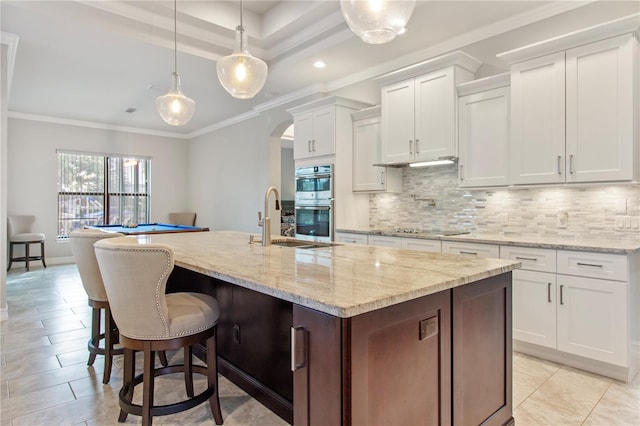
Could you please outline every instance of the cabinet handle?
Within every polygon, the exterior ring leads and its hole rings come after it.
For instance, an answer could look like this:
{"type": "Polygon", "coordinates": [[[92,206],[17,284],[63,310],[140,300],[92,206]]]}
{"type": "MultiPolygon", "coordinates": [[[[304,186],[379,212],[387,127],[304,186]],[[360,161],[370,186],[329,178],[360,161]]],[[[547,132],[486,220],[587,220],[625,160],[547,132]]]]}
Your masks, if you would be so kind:
{"type": "Polygon", "coordinates": [[[564,305],[563,298],[563,289],[564,285],[560,285],[560,305],[564,305]]]}
{"type": "Polygon", "coordinates": [[[580,266],[585,266],[592,267],[603,268],[603,265],[601,264],[595,264],[587,263],[577,262],[577,265],[580,266]]]}
{"type": "Polygon", "coordinates": [[[291,371],[294,372],[297,370],[306,366],[307,353],[306,334],[304,327],[299,326],[297,327],[291,327],[291,371]],[[297,358],[296,356],[297,352],[296,348],[297,338],[298,331],[303,331],[303,358],[302,362],[297,362],[297,358]]]}
{"type": "Polygon", "coordinates": [[[463,254],[464,254],[476,256],[478,254],[477,252],[461,251],[458,253],[463,254]]]}
{"type": "Polygon", "coordinates": [[[308,152],[312,152],[311,149],[311,140],[309,140],[308,143],[308,152]]]}
{"type": "Polygon", "coordinates": [[[316,140],[314,139],[312,139],[312,152],[316,152],[316,140]]]}
{"type": "Polygon", "coordinates": [[[561,166],[561,162],[562,156],[558,155],[557,158],[557,172],[560,176],[562,173],[561,166]]]}
{"type": "Polygon", "coordinates": [[[551,288],[552,284],[550,281],[548,284],[548,303],[552,303],[551,296],[551,288]]]}
{"type": "Polygon", "coordinates": [[[381,173],[380,171],[381,177],[380,181],[381,185],[384,185],[384,171],[381,171],[381,173]]]}
{"type": "Polygon", "coordinates": [[[460,165],[460,179],[461,181],[464,180],[464,171],[463,167],[464,167],[461,163],[460,165]]]}
{"type": "Polygon", "coordinates": [[[412,155],[413,155],[413,141],[411,140],[409,140],[409,154],[412,155]]]}
{"type": "Polygon", "coordinates": [[[518,260],[525,260],[530,261],[537,262],[537,258],[532,258],[516,256],[515,259],[518,260]]]}
{"type": "Polygon", "coordinates": [[[574,174],[573,164],[573,160],[574,156],[572,153],[569,157],[569,170],[570,174],[574,174]]]}
{"type": "Polygon", "coordinates": [[[419,154],[420,150],[419,152],[419,139],[416,138],[415,141],[415,147],[416,155],[419,154]]]}

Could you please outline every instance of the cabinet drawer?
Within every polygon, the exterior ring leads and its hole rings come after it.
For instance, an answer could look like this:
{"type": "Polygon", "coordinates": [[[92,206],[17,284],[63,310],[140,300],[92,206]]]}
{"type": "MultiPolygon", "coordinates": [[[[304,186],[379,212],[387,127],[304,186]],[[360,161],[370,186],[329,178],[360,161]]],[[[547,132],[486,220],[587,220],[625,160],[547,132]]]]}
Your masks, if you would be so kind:
{"type": "Polygon", "coordinates": [[[401,245],[403,249],[407,249],[421,251],[440,253],[442,244],[440,240],[433,240],[414,238],[402,238],[401,245]]]}
{"type": "Polygon", "coordinates": [[[357,244],[368,245],[368,236],[365,234],[358,234],[340,233],[336,233],[335,241],[339,243],[353,244],[357,244]]]}
{"type": "Polygon", "coordinates": [[[542,249],[526,247],[500,246],[500,258],[521,262],[523,270],[546,272],[556,273],[556,250],[548,249],[542,249]]]}
{"type": "Polygon", "coordinates": [[[453,254],[473,256],[488,258],[499,258],[499,245],[477,243],[444,241],[442,243],[442,253],[446,253],[453,254]]]}
{"type": "Polygon", "coordinates": [[[376,235],[369,235],[368,239],[369,245],[386,247],[401,248],[401,238],[397,237],[384,236],[376,235]]]}
{"type": "Polygon", "coordinates": [[[557,254],[557,273],[562,274],[598,278],[602,278],[610,280],[627,281],[628,277],[627,257],[624,255],[559,250],[557,254]]]}

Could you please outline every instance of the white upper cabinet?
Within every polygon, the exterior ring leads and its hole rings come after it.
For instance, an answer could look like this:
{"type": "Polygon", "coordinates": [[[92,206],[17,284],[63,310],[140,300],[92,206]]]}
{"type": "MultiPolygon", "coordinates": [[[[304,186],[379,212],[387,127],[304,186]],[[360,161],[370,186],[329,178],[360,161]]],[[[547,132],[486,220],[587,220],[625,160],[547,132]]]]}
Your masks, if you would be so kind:
{"type": "Polygon", "coordinates": [[[634,32],[637,28],[637,22],[630,18],[595,27],[497,55],[511,63],[511,120],[510,179],[513,184],[559,183],[613,181],[630,181],[638,178],[638,126],[636,122],[638,109],[638,42],[634,32]]]}
{"type": "Polygon", "coordinates": [[[363,103],[334,96],[315,101],[287,110],[294,118],[294,160],[335,155],[337,141],[346,136],[351,137],[351,130],[344,128],[345,124],[351,122],[350,115],[353,111],[369,106],[363,103]]]}
{"type": "Polygon", "coordinates": [[[398,164],[430,160],[457,155],[457,102],[456,85],[473,79],[474,73],[481,64],[478,60],[458,51],[411,67],[393,72],[378,79],[381,85],[382,120],[381,153],[382,162],[388,164],[398,164]]]}
{"type": "Polygon", "coordinates": [[[511,91],[512,95],[511,126],[510,174],[512,183],[519,184],[547,183],[564,182],[565,142],[565,75],[564,52],[515,64],[511,68],[511,91]]]}
{"type": "Polygon", "coordinates": [[[319,110],[299,115],[294,117],[294,159],[298,159],[335,154],[335,107],[330,106],[319,110]]]}
{"type": "Polygon", "coordinates": [[[465,83],[458,86],[458,117],[459,187],[504,186],[508,184],[508,159],[510,100],[509,73],[465,83]]]}
{"type": "Polygon", "coordinates": [[[615,180],[629,180],[633,179],[634,127],[634,93],[638,93],[634,87],[634,80],[638,75],[637,65],[634,71],[634,57],[637,53],[637,41],[631,34],[628,34],[566,51],[566,153],[569,162],[567,181],[575,182],[615,180]]]}
{"type": "Polygon", "coordinates": [[[352,113],[353,125],[353,191],[384,192],[402,192],[402,169],[373,165],[380,163],[380,125],[380,106],[352,113]]]}

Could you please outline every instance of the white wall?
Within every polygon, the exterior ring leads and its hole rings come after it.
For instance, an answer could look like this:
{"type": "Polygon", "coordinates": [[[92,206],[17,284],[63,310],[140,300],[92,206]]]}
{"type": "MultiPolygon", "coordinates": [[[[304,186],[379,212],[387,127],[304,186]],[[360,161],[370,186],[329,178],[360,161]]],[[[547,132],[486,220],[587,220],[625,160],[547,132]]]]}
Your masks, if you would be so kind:
{"type": "Polygon", "coordinates": [[[8,315],[6,295],[7,234],[7,179],[8,175],[7,170],[7,166],[8,162],[7,157],[7,93],[8,85],[7,79],[8,47],[3,42],[0,46],[0,128],[1,135],[0,140],[0,242],[0,319],[6,319],[8,315]]]}
{"type": "Polygon", "coordinates": [[[295,163],[293,157],[293,149],[289,148],[281,148],[281,195],[283,200],[294,200],[295,196],[295,163]]]}
{"type": "MultiPolygon", "coordinates": [[[[261,229],[257,226],[258,211],[264,211],[264,195],[267,188],[272,185],[279,186],[280,170],[272,170],[274,161],[271,151],[274,147],[280,156],[279,139],[282,133],[292,122],[292,118],[282,107],[261,113],[258,117],[191,139],[189,154],[189,208],[197,213],[202,222],[214,230],[236,230],[245,232],[260,233],[261,229]]],[[[272,228],[275,232],[280,226],[272,219],[272,228]]]]}
{"type": "Polygon", "coordinates": [[[185,210],[188,205],[187,181],[188,141],[179,139],[45,122],[13,118],[8,119],[8,214],[32,214],[36,216],[34,231],[46,233],[46,259],[72,256],[68,242],[57,242],[57,149],[151,156],[151,194],[150,217],[152,222],[168,221],[168,212],[185,210]]]}

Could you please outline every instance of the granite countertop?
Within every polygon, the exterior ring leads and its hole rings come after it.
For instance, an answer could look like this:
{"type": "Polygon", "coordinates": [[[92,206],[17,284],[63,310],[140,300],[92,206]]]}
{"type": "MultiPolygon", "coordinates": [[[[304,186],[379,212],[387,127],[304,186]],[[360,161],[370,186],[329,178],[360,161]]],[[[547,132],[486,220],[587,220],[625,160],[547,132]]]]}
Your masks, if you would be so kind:
{"type": "Polygon", "coordinates": [[[167,244],[173,248],[176,265],[294,303],[336,316],[346,318],[449,289],[475,281],[504,273],[519,267],[519,263],[506,260],[477,258],[361,245],[336,245],[313,249],[286,247],[275,245],[264,247],[259,244],[249,244],[249,234],[230,231],[156,234],[135,237],[142,242],[167,244]]]}
{"type": "Polygon", "coordinates": [[[381,235],[408,238],[415,238],[450,241],[482,243],[554,249],[626,254],[640,252],[640,232],[637,236],[619,237],[576,237],[547,235],[535,236],[510,233],[489,233],[475,232],[456,235],[439,235],[438,231],[430,232],[406,233],[395,230],[356,230],[340,229],[335,232],[342,232],[371,235],[381,235]]]}

